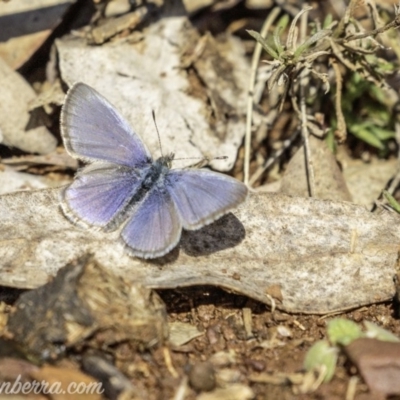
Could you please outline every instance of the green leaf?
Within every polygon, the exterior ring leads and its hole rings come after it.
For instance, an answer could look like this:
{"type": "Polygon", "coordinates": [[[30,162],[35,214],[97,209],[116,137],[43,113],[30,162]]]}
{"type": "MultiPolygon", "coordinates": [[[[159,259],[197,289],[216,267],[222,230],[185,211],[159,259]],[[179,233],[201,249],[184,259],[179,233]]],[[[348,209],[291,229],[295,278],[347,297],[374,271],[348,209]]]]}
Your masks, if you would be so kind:
{"type": "Polygon", "coordinates": [[[318,41],[323,39],[328,36],[332,34],[332,30],[326,29],[328,30],[321,30],[316,33],[309,38],[305,40],[305,42],[298,47],[294,53],[294,57],[296,58],[298,57],[305,51],[315,43],[318,41]]]}
{"type": "Polygon", "coordinates": [[[395,64],[393,62],[389,62],[379,57],[375,54],[368,54],[364,56],[366,60],[371,66],[375,66],[375,69],[380,73],[388,73],[393,72],[395,68],[395,64]]]}
{"type": "Polygon", "coordinates": [[[369,124],[354,124],[349,127],[349,131],[355,136],[361,140],[362,140],[368,144],[381,150],[384,150],[385,147],[381,141],[369,128],[370,128],[369,124]]]}
{"type": "Polygon", "coordinates": [[[279,55],[278,54],[267,42],[258,32],[251,30],[247,30],[247,31],[263,48],[269,55],[275,59],[279,59],[279,55]]]}
{"type": "Polygon", "coordinates": [[[279,20],[277,26],[283,27],[282,28],[282,29],[286,29],[288,27],[289,23],[289,16],[288,14],[284,14],[279,20]]]}
{"type": "Polygon", "coordinates": [[[325,141],[328,146],[328,147],[335,155],[337,148],[336,142],[334,134],[334,129],[329,129],[328,133],[327,133],[325,141]]]}
{"type": "Polygon", "coordinates": [[[338,348],[330,346],[326,340],[322,340],[315,343],[308,351],[305,357],[304,364],[304,368],[309,371],[316,369],[319,367],[324,366],[325,368],[324,382],[329,382],[332,378],[334,374],[336,366],[338,353],[338,348]]]}
{"type": "Polygon", "coordinates": [[[386,109],[389,108],[388,105],[390,100],[388,98],[387,92],[386,92],[379,87],[374,85],[370,85],[368,90],[370,91],[372,96],[381,104],[386,106],[386,109]]]}
{"type": "Polygon", "coordinates": [[[346,319],[340,318],[335,318],[328,323],[327,330],[328,336],[332,344],[339,344],[345,346],[351,343],[355,339],[363,337],[364,335],[359,326],[354,322],[346,319]]]}
{"type": "Polygon", "coordinates": [[[396,135],[394,131],[385,129],[377,126],[376,125],[372,125],[370,128],[372,134],[374,134],[379,140],[384,141],[386,140],[395,138],[396,135]]]}
{"type": "MultiPolygon", "coordinates": [[[[373,323],[368,321],[364,321],[364,325],[366,328],[366,336],[370,338],[375,338],[382,341],[395,342],[400,342],[400,339],[392,333],[384,329],[373,323]]],[[[400,210],[400,205],[396,202],[399,207],[400,210]]]]}
{"type": "Polygon", "coordinates": [[[280,35],[283,28],[283,27],[278,25],[274,31],[273,37],[275,46],[278,54],[279,56],[284,52],[284,48],[280,40],[280,35]]]}
{"type": "Polygon", "coordinates": [[[278,53],[279,57],[284,51],[285,50],[281,42],[280,35],[283,30],[287,27],[289,22],[289,18],[288,14],[285,14],[285,15],[281,17],[274,31],[273,37],[277,53],[278,53]]]}
{"type": "Polygon", "coordinates": [[[325,18],[323,22],[322,27],[323,29],[327,29],[332,23],[333,22],[333,18],[332,14],[329,13],[325,18]]]}
{"type": "Polygon", "coordinates": [[[398,213],[400,213],[400,205],[397,201],[388,191],[384,190],[383,193],[383,194],[389,203],[392,208],[398,213]]]}

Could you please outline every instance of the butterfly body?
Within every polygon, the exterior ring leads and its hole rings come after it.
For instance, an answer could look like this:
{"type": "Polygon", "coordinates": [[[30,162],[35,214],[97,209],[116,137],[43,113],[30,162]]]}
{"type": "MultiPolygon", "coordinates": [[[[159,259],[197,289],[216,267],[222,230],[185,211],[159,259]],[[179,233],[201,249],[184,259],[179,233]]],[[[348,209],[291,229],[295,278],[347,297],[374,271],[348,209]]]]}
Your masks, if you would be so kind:
{"type": "Polygon", "coordinates": [[[163,156],[153,162],[150,161],[150,163],[146,169],[144,174],[143,183],[143,188],[149,190],[152,186],[157,185],[162,185],[164,181],[170,170],[170,166],[173,159],[172,153],[170,156],[163,156]]]}
{"type": "Polygon", "coordinates": [[[203,169],[171,169],[173,154],[153,160],[140,138],[129,126],[110,103],[92,88],[82,83],[77,83],[68,92],[61,116],[61,132],[67,150],[72,156],[90,163],[78,172],[73,183],[63,191],[61,206],[65,215],[72,221],[85,226],[95,226],[110,232],[122,226],[121,238],[132,255],[144,258],[157,258],[167,253],[179,243],[182,229],[194,230],[212,222],[246,199],[247,187],[235,179],[222,174],[203,169]]]}
{"type": "Polygon", "coordinates": [[[113,231],[119,227],[128,217],[133,212],[135,208],[144,198],[148,194],[155,189],[164,193],[165,191],[166,177],[170,171],[170,166],[174,156],[172,154],[168,156],[163,156],[153,162],[150,158],[141,168],[136,168],[132,169],[132,175],[135,177],[132,180],[132,185],[133,191],[130,196],[130,198],[122,209],[103,229],[108,232],[113,231]],[[134,184],[139,181],[139,185],[134,184]]]}

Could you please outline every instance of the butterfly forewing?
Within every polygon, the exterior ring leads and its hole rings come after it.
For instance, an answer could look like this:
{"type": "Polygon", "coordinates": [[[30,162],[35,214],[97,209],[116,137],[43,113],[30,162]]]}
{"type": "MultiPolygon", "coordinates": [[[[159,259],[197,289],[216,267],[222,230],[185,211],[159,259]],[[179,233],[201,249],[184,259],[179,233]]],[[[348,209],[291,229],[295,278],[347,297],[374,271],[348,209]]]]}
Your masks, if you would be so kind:
{"type": "Polygon", "coordinates": [[[178,170],[171,170],[167,177],[167,188],[176,206],[182,222],[183,227],[190,230],[197,229],[215,220],[245,200],[247,195],[247,187],[242,183],[231,177],[218,173],[206,170],[196,169],[182,169],[178,170]]]}
{"type": "Polygon", "coordinates": [[[75,222],[83,222],[88,225],[94,225],[100,227],[104,227],[112,221],[126,206],[140,185],[141,181],[137,171],[129,168],[116,166],[109,164],[94,163],[88,166],[78,173],[73,183],[64,190],[62,206],[64,213],[75,222]]]}
{"type": "Polygon", "coordinates": [[[127,223],[122,232],[121,237],[128,247],[128,249],[133,255],[144,258],[154,258],[159,257],[167,253],[176,246],[180,238],[182,229],[179,217],[175,206],[169,194],[165,189],[155,186],[137,206],[132,217],[127,223]]]}
{"type": "Polygon", "coordinates": [[[148,162],[151,158],[148,151],[138,135],[133,131],[125,120],[109,102],[94,89],[82,83],[77,83],[68,92],[61,114],[61,130],[65,145],[69,153],[76,158],[89,162],[99,160],[132,167],[139,167],[148,162]]]}

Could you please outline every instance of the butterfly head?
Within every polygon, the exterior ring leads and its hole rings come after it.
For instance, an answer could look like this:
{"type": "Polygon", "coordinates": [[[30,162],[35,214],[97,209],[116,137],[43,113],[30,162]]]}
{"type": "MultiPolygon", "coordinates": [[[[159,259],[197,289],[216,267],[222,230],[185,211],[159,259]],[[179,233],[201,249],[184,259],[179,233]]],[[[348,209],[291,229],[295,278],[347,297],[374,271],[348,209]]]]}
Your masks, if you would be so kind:
{"type": "Polygon", "coordinates": [[[161,156],[157,161],[164,166],[171,168],[172,164],[172,162],[175,156],[174,153],[171,153],[165,156],[161,156]]]}

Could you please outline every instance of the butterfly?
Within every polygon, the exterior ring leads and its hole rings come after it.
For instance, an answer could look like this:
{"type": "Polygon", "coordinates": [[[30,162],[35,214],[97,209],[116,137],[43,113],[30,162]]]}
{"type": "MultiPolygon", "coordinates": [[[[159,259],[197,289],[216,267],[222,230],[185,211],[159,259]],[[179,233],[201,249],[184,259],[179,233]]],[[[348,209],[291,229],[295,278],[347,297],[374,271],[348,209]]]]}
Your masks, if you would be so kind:
{"type": "Polygon", "coordinates": [[[193,168],[171,169],[173,154],[154,160],[139,136],[131,128],[127,122],[111,104],[94,89],[83,83],[75,83],[68,92],[61,113],[61,132],[65,148],[71,156],[87,163],[85,167],[78,171],[72,183],[61,192],[61,209],[72,222],[85,227],[95,226],[107,232],[113,231],[122,226],[120,237],[131,255],[146,259],[160,257],[171,251],[179,243],[183,227],[187,230],[196,230],[214,221],[245,200],[248,191],[245,185],[232,177],[205,169],[193,168]]]}

